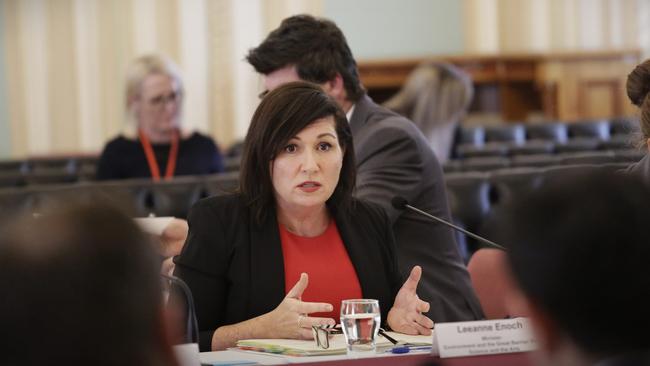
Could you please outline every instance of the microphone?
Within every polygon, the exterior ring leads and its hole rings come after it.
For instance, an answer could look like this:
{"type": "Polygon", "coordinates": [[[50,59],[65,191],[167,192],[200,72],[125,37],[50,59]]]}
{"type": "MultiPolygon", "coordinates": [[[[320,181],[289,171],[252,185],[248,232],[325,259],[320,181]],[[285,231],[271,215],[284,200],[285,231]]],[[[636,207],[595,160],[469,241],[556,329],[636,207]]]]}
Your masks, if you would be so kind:
{"type": "Polygon", "coordinates": [[[393,207],[400,210],[408,209],[426,217],[433,220],[443,224],[454,229],[463,233],[479,241],[488,245],[502,250],[507,251],[506,248],[498,244],[480,236],[476,234],[470,232],[460,227],[440,218],[430,214],[408,204],[408,201],[403,197],[399,196],[395,196],[391,201],[393,207]]]}

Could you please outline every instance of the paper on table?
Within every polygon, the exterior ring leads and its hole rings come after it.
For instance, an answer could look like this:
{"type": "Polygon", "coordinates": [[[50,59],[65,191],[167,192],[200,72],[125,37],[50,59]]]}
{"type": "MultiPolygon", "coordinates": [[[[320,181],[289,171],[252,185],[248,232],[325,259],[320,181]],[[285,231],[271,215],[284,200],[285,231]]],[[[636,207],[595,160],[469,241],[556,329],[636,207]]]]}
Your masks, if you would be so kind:
{"type": "Polygon", "coordinates": [[[134,218],[134,220],[141,230],[145,231],[147,233],[155,235],[161,235],[166,227],[170,224],[174,217],[168,216],[170,217],[154,217],[138,218],[134,218]]]}
{"type": "MultiPolygon", "coordinates": [[[[346,342],[343,334],[333,335],[330,341],[330,347],[327,349],[323,349],[317,346],[313,340],[268,339],[253,339],[241,340],[237,342],[238,349],[295,356],[337,355],[346,353],[346,342]]],[[[415,345],[432,345],[432,336],[414,336],[391,332],[386,333],[398,341],[415,345]]],[[[392,347],[393,344],[379,335],[376,342],[378,351],[392,347]]]]}

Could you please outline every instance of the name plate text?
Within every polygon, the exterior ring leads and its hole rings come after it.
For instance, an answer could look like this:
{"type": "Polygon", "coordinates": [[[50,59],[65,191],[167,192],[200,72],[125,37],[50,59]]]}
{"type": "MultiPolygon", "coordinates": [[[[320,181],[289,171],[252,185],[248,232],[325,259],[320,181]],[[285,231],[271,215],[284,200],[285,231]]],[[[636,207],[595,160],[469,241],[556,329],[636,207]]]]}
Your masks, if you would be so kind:
{"type": "Polygon", "coordinates": [[[492,354],[511,353],[531,351],[536,349],[536,343],[533,336],[529,319],[520,317],[521,318],[465,322],[435,323],[435,334],[440,358],[492,354]]]}

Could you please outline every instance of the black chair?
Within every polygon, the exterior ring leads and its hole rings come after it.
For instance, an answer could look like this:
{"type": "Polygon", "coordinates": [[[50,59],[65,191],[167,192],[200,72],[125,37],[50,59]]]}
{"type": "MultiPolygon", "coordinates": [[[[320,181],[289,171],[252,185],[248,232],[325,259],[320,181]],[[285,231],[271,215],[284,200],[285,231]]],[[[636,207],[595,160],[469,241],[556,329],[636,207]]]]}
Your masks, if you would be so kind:
{"type": "Polygon", "coordinates": [[[558,122],[547,122],[543,123],[531,124],[526,126],[526,137],[527,141],[549,141],[557,143],[565,143],[568,139],[568,129],[565,123],[558,122]]]}
{"type": "Polygon", "coordinates": [[[98,157],[81,157],[77,159],[77,174],[80,181],[92,181],[96,180],[96,173],[98,161],[98,157]]]}
{"type": "Polygon", "coordinates": [[[0,161],[0,174],[23,174],[27,173],[29,167],[26,161],[18,160],[7,160],[3,161],[0,161]]]}
{"type": "Polygon", "coordinates": [[[443,166],[443,172],[445,173],[458,172],[462,170],[462,161],[457,159],[453,159],[455,160],[450,160],[444,163],[443,166]]]}
{"type": "Polygon", "coordinates": [[[610,128],[609,121],[605,119],[601,119],[597,120],[584,120],[568,124],[569,139],[578,138],[595,138],[601,140],[606,140],[610,138],[610,128]]]}
{"type": "Polygon", "coordinates": [[[9,172],[0,171],[0,188],[14,187],[18,187],[26,185],[27,183],[23,174],[19,172],[15,172],[7,171],[9,172]]]}
{"type": "Polygon", "coordinates": [[[495,142],[504,142],[511,143],[519,145],[524,143],[526,139],[526,131],[523,124],[513,124],[511,125],[493,126],[485,129],[485,139],[486,143],[495,142]]]}
{"type": "Polygon", "coordinates": [[[627,117],[618,117],[610,120],[610,136],[623,135],[628,135],[636,133],[640,131],[639,122],[637,118],[627,117]]]}
{"type": "Polygon", "coordinates": [[[455,147],[452,150],[452,158],[462,158],[463,150],[470,149],[473,147],[477,148],[484,145],[485,141],[485,130],[482,126],[472,127],[466,127],[459,126],[456,131],[455,135],[454,144],[455,147]]]}
{"type": "Polygon", "coordinates": [[[648,152],[647,150],[643,149],[626,149],[622,150],[613,150],[614,157],[616,162],[621,162],[630,164],[634,162],[637,162],[643,158],[648,152]]]}
{"type": "Polygon", "coordinates": [[[486,171],[510,167],[510,159],[503,157],[477,157],[475,158],[467,158],[462,161],[462,167],[463,171],[486,171]]]}
{"type": "Polygon", "coordinates": [[[242,155],[244,146],[244,142],[245,141],[242,140],[232,143],[230,147],[226,150],[225,157],[230,158],[236,157],[240,157],[242,155]]]}
{"type": "Polygon", "coordinates": [[[153,182],[148,178],[138,178],[123,180],[105,181],[93,183],[88,183],[89,189],[91,189],[93,195],[99,199],[109,199],[115,204],[123,208],[129,214],[134,217],[143,217],[154,213],[154,200],[151,188],[153,182]]]}
{"type": "Polygon", "coordinates": [[[190,208],[197,201],[201,198],[206,196],[203,190],[202,178],[197,176],[192,177],[187,177],[177,178],[171,181],[158,182],[151,185],[150,190],[153,199],[151,210],[157,216],[171,216],[181,218],[186,218],[190,208]]]}
{"type": "Polygon", "coordinates": [[[205,194],[208,196],[219,195],[231,193],[237,190],[239,186],[239,172],[231,172],[229,173],[222,173],[204,177],[203,181],[205,194]]]}
{"type": "Polygon", "coordinates": [[[615,157],[613,152],[609,151],[590,151],[588,152],[583,152],[567,154],[560,154],[561,163],[565,165],[593,164],[599,164],[612,163],[616,161],[615,157]]]}
{"type": "Polygon", "coordinates": [[[555,148],[556,153],[566,153],[585,152],[598,150],[600,146],[602,141],[598,138],[588,137],[577,137],[569,140],[565,143],[556,145],[555,148]]]}
{"type": "Polygon", "coordinates": [[[610,126],[610,139],[602,142],[600,148],[604,150],[611,150],[634,149],[637,141],[640,130],[639,121],[634,118],[619,117],[611,120],[609,124],[610,126]]]}
{"type": "Polygon", "coordinates": [[[224,172],[235,172],[239,170],[241,160],[241,156],[235,156],[231,157],[226,157],[224,160],[224,172]]]}
{"type": "Polygon", "coordinates": [[[530,140],[521,145],[511,146],[509,149],[509,155],[513,156],[522,155],[529,155],[550,154],[554,153],[555,149],[555,143],[551,141],[537,140],[530,140]]]}
{"type": "MultiPolygon", "coordinates": [[[[490,209],[490,201],[489,194],[490,186],[487,178],[489,174],[480,172],[464,172],[460,173],[451,173],[446,175],[445,179],[452,218],[455,223],[471,232],[476,232],[483,219],[490,209]]],[[[474,239],[466,238],[461,242],[466,242],[470,253],[474,251],[478,246],[474,239]]]]}
{"type": "Polygon", "coordinates": [[[476,146],[484,144],[485,140],[485,129],[479,125],[474,127],[468,127],[466,128],[462,127],[458,129],[457,145],[467,144],[471,144],[476,146]]]}
{"type": "Polygon", "coordinates": [[[519,168],[514,168],[499,170],[492,172],[489,177],[490,187],[490,203],[492,208],[500,207],[523,197],[527,194],[541,186],[542,182],[542,178],[540,172],[540,168],[523,167],[519,168]]]}
{"type": "Polygon", "coordinates": [[[474,158],[483,157],[493,157],[506,156],[508,153],[508,146],[504,144],[500,143],[494,143],[490,144],[479,145],[467,144],[459,145],[456,149],[456,154],[457,158],[462,159],[474,158]]]}
{"type": "Polygon", "coordinates": [[[534,154],[530,155],[516,155],[511,158],[511,167],[545,167],[547,166],[561,164],[561,159],[558,155],[554,154],[534,154]]]}
{"type": "Polygon", "coordinates": [[[585,120],[568,124],[568,130],[569,140],[564,143],[556,145],[556,153],[563,153],[594,151],[599,149],[603,141],[606,141],[610,139],[610,130],[609,121],[603,119],[599,120],[585,120]]]}

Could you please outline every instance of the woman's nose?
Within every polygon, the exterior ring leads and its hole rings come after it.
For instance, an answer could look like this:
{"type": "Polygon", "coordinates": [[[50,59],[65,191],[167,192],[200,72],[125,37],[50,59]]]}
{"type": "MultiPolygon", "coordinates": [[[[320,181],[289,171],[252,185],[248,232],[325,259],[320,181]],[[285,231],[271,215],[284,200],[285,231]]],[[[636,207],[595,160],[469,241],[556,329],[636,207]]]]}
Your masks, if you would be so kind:
{"type": "Polygon", "coordinates": [[[318,166],[317,157],[313,151],[308,150],[303,154],[302,167],[302,171],[312,173],[310,172],[314,172],[318,170],[318,166]]]}

